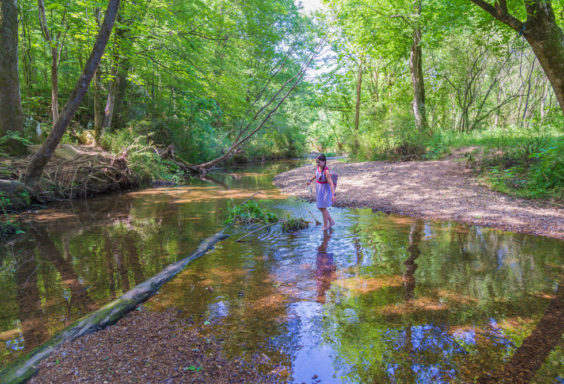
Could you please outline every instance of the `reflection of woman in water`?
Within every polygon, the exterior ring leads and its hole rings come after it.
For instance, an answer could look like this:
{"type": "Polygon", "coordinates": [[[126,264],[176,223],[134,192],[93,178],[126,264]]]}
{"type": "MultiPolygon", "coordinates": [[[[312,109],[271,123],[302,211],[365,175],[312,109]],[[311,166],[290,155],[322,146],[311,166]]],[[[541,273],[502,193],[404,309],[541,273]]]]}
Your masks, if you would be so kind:
{"type": "Polygon", "coordinates": [[[333,253],[327,253],[327,246],[331,236],[330,231],[323,231],[323,240],[321,244],[318,248],[318,251],[316,259],[316,272],[317,294],[317,302],[321,303],[325,303],[325,293],[329,288],[332,282],[336,277],[335,273],[336,267],[333,258],[333,253]]]}

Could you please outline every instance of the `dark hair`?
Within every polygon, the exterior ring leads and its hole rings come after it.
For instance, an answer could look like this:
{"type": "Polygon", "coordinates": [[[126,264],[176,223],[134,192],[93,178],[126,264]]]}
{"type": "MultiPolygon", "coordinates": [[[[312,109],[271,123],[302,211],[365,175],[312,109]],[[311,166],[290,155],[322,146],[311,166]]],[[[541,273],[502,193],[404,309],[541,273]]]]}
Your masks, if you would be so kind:
{"type": "Polygon", "coordinates": [[[323,174],[325,170],[327,164],[327,160],[325,154],[321,153],[316,157],[316,160],[319,160],[324,162],[324,164],[323,168],[321,172],[321,174],[323,174]]]}

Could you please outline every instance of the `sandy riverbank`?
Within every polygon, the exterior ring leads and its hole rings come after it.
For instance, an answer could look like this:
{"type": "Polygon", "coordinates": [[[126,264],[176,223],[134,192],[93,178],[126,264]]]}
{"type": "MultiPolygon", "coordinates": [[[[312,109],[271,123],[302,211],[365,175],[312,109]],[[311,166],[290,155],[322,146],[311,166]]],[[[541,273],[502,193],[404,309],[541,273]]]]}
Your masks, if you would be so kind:
{"type": "MultiPolygon", "coordinates": [[[[436,161],[390,163],[391,162],[368,162],[347,164],[335,161],[329,161],[329,167],[339,174],[336,207],[367,207],[388,213],[401,214],[427,219],[452,220],[510,231],[564,239],[564,209],[545,203],[510,197],[490,190],[480,185],[463,163],[453,159],[436,161]]],[[[307,179],[313,176],[315,170],[312,165],[298,168],[277,175],[274,179],[274,184],[287,194],[310,200],[315,197],[306,185],[307,179]]]]}

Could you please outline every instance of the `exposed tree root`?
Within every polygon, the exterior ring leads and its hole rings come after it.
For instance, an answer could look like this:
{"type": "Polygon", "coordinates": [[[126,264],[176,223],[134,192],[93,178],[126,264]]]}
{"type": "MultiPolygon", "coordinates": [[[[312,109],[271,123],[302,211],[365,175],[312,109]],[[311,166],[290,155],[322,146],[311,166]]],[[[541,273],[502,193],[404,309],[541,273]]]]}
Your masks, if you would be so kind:
{"type": "MultiPolygon", "coordinates": [[[[139,181],[128,166],[127,157],[129,150],[135,150],[135,147],[127,148],[121,155],[117,156],[93,147],[64,144],[55,152],[44,170],[40,183],[31,193],[31,197],[37,201],[43,203],[92,195],[131,188],[139,185],[139,181]]],[[[6,170],[3,170],[1,177],[11,179],[6,181],[3,185],[10,185],[10,189],[2,189],[11,201],[20,201],[17,194],[9,192],[15,182],[22,182],[25,176],[25,170],[31,158],[30,154],[29,156],[17,159],[10,159],[6,170]]],[[[21,209],[21,203],[17,208],[21,209]]]]}

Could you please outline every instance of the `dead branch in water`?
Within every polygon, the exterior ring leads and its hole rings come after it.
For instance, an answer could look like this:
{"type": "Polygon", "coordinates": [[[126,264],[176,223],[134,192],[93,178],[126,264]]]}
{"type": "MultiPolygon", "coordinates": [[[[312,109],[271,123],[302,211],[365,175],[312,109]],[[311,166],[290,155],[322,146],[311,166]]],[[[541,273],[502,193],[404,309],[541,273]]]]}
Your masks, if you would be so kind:
{"type": "Polygon", "coordinates": [[[275,221],[277,222],[270,223],[260,227],[248,233],[240,238],[235,241],[238,242],[239,242],[250,235],[255,233],[261,230],[279,223],[281,221],[275,221]]]}

